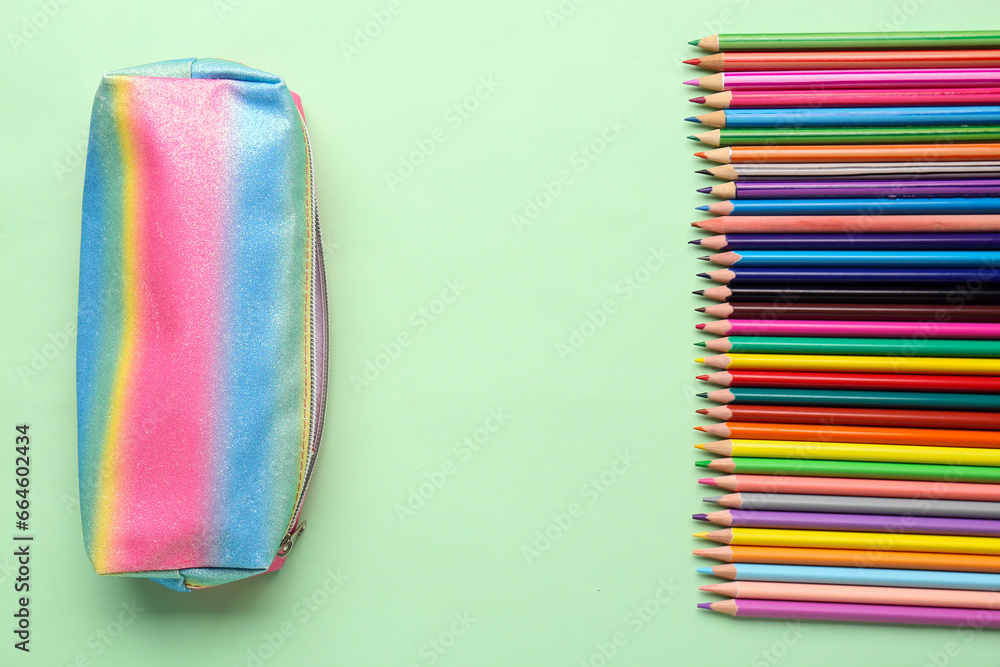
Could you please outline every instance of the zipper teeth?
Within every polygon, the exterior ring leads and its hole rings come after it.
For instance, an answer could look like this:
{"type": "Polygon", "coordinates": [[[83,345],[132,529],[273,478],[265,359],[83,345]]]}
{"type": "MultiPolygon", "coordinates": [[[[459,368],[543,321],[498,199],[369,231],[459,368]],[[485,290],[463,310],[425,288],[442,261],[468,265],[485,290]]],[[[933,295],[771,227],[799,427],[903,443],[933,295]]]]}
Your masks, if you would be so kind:
{"type": "MultiPolygon", "coordinates": [[[[325,331],[327,318],[325,266],[322,252],[321,229],[315,189],[314,172],[311,144],[305,120],[300,114],[303,129],[308,163],[310,207],[314,233],[312,257],[313,261],[313,274],[310,281],[311,298],[309,327],[310,367],[311,380],[310,385],[309,445],[307,453],[306,469],[300,493],[286,531],[286,536],[290,535],[297,525],[307,489],[315,466],[324,419],[325,389],[328,376],[328,367],[324,360],[321,374],[317,352],[316,329],[318,317],[322,318],[325,331]]],[[[324,334],[322,355],[325,359],[328,353],[328,340],[324,334]]]]}

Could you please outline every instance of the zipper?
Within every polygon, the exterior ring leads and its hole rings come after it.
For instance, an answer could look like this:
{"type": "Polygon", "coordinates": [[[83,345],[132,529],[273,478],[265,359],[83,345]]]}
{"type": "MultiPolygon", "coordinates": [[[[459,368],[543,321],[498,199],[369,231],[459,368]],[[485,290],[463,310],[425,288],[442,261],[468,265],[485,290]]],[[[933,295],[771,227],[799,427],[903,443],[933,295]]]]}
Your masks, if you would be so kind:
{"type": "Polygon", "coordinates": [[[328,321],[325,267],[322,249],[320,220],[315,189],[313,159],[308,129],[304,117],[300,114],[304,136],[308,168],[310,213],[313,230],[312,267],[310,283],[309,344],[310,370],[310,406],[308,444],[303,482],[290,520],[276,557],[285,558],[305,528],[306,521],[299,522],[301,511],[317,458],[324,423],[328,374],[328,321]]]}

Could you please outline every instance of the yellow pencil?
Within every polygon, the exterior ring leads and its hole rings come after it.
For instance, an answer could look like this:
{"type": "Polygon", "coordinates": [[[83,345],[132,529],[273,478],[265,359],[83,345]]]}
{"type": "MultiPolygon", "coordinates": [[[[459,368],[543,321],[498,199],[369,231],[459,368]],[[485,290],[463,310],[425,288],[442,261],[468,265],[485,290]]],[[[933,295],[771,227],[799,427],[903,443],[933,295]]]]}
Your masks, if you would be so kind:
{"type": "Polygon", "coordinates": [[[754,546],[845,549],[993,555],[1000,554],[1000,538],[992,537],[838,531],[738,528],[729,528],[693,534],[694,536],[734,546],[754,546]]]}
{"type": "Polygon", "coordinates": [[[694,447],[724,456],[801,459],[864,461],[906,463],[923,463],[978,466],[1000,466],[1000,449],[871,444],[799,441],[728,439],[709,443],[699,444],[694,447]]]}
{"type": "Polygon", "coordinates": [[[902,373],[913,374],[1000,375],[1000,359],[992,358],[863,356],[843,355],[749,354],[729,353],[696,359],[701,363],[721,369],[806,371],[902,373]]]}

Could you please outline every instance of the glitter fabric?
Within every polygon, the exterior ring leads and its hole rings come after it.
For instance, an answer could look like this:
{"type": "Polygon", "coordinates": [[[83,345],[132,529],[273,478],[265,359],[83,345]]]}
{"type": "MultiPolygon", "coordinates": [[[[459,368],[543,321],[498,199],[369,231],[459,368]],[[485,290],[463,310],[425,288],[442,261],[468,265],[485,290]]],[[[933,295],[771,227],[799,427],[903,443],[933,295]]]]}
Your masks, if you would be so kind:
{"type": "Polygon", "coordinates": [[[280,544],[294,531],[319,438],[325,390],[325,290],[304,121],[298,102],[279,77],[227,61],[191,58],[130,68],[105,75],[96,95],[91,122],[83,208],[77,366],[80,496],[86,549],[99,574],[146,577],[177,590],[217,585],[281,567],[280,544]]]}

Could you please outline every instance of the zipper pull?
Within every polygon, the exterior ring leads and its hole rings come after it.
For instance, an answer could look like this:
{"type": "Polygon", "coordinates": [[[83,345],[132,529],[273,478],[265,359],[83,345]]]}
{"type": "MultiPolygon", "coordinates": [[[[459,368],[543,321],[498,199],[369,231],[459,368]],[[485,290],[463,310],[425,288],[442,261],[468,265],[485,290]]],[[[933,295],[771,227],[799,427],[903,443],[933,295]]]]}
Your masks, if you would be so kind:
{"type": "Polygon", "coordinates": [[[280,545],[277,557],[281,558],[285,558],[291,550],[301,534],[304,532],[307,522],[303,521],[299,525],[285,536],[280,545]]]}

